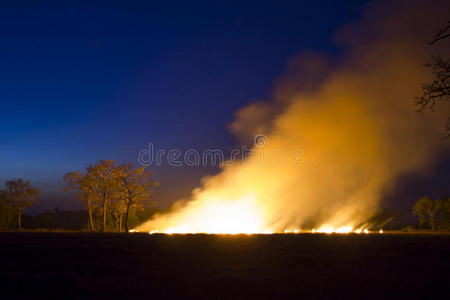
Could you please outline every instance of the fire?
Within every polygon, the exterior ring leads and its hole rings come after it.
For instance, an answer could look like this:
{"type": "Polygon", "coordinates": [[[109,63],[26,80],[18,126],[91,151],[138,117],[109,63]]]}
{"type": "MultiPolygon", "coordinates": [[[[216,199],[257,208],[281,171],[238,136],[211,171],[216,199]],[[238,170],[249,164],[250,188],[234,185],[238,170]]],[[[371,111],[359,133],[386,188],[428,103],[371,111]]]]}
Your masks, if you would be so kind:
{"type": "MultiPolygon", "coordinates": [[[[151,234],[161,233],[168,234],[232,234],[230,235],[239,234],[269,234],[280,233],[289,234],[312,233],[339,234],[348,234],[353,233],[358,234],[363,233],[368,234],[370,233],[368,229],[355,229],[350,226],[343,226],[336,228],[331,227],[333,226],[323,226],[318,229],[307,230],[293,229],[287,229],[282,232],[275,232],[269,229],[261,231],[257,230],[256,231],[248,230],[244,231],[239,227],[239,223],[236,223],[236,227],[225,226],[221,227],[217,227],[217,229],[213,231],[204,230],[196,231],[191,231],[189,226],[185,226],[171,227],[166,229],[162,231],[156,230],[152,230],[148,233],[151,234]]],[[[383,230],[381,228],[378,232],[379,234],[383,234],[383,230]]],[[[138,232],[140,231],[133,230],[129,232],[138,232]]]]}
{"type": "Polygon", "coordinates": [[[333,227],[329,225],[322,225],[317,231],[317,232],[322,233],[329,233],[327,234],[334,233],[349,233],[353,231],[353,227],[351,226],[343,226],[336,228],[333,227]]]}
{"type": "Polygon", "coordinates": [[[196,213],[192,214],[183,215],[178,219],[175,226],[168,226],[167,228],[155,229],[152,233],[160,232],[170,234],[202,233],[213,234],[266,234],[273,233],[272,229],[264,227],[264,216],[255,202],[254,198],[249,196],[239,198],[234,201],[223,201],[216,199],[206,202],[207,205],[197,208],[196,213]]]}
{"type": "Polygon", "coordinates": [[[401,176],[426,169],[445,148],[441,138],[446,134],[438,130],[448,118],[445,107],[432,114],[417,115],[412,102],[420,82],[426,82],[430,72],[421,65],[431,56],[429,47],[418,36],[429,36],[429,29],[438,17],[423,10],[423,14],[411,14],[418,20],[402,17],[406,9],[377,19],[371,13],[338,33],[338,40],[350,52],[342,53],[343,63],[329,65],[329,59],[319,55],[304,54],[297,58],[287,76],[278,82],[271,99],[252,104],[236,112],[236,119],[229,127],[247,146],[253,140],[253,146],[245,157],[224,162],[218,174],[204,178],[200,187],[194,190],[189,198],[178,202],[165,214],[160,214],[135,229],[142,232],[179,233],[249,234],[256,233],[300,233],[300,227],[313,226],[312,233],[341,234],[368,234],[373,225],[359,225],[373,217],[386,190],[401,176]],[[411,29],[410,24],[420,24],[417,32],[411,29]],[[418,145],[413,152],[410,145],[418,145]]]}
{"type": "MultiPolygon", "coordinates": [[[[317,233],[315,232],[322,233],[330,234],[334,233],[339,234],[343,234],[354,233],[359,234],[362,232],[367,233],[365,234],[369,233],[368,229],[364,229],[360,228],[355,229],[354,227],[348,225],[346,226],[335,227],[328,225],[323,225],[317,229],[312,229],[311,233],[317,233]]],[[[379,232],[382,233],[382,231],[379,232]]]]}
{"type": "MultiPolygon", "coordinates": [[[[239,205],[227,203],[223,203],[222,205],[216,206],[203,214],[208,216],[208,218],[198,220],[198,222],[190,222],[188,218],[185,223],[177,226],[169,227],[161,230],[155,229],[148,232],[150,234],[162,233],[165,234],[252,234],[270,234],[279,233],[289,234],[312,233],[338,234],[363,233],[368,234],[370,230],[362,227],[358,228],[348,225],[336,227],[326,224],[322,225],[317,229],[307,230],[303,230],[299,228],[289,228],[282,231],[278,231],[268,228],[262,227],[263,219],[259,218],[262,217],[254,211],[255,207],[241,204],[239,205]]],[[[130,230],[130,232],[140,232],[137,230],[130,230]]],[[[377,231],[382,234],[384,230],[377,231]]]]}
{"type": "MultiPolygon", "coordinates": [[[[217,196],[207,199],[207,201],[191,202],[181,210],[181,214],[175,215],[165,221],[162,216],[157,216],[155,224],[147,224],[152,229],[147,233],[152,234],[158,233],[171,234],[262,234],[283,233],[288,234],[311,233],[342,234],[368,232],[366,228],[355,228],[351,225],[335,226],[328,224],[323,224],[316,229],[308,230],[303,230],[298,227],[293,226],[283,229],[269,226],[267,220],[267,216],[264,212],[264,207],[255,195],[248,194],[231,201],[223,197],[217,196]]],[[[139,228],[131,231],[139,231],[139,228]]]]}

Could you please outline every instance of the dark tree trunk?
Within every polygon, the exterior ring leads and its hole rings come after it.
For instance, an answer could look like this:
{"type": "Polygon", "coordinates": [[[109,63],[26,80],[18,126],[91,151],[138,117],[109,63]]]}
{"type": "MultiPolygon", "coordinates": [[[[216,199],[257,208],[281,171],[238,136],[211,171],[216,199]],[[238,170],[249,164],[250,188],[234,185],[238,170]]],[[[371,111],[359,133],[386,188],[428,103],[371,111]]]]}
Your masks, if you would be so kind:
{"type": "Polygon", "coordinates": [[[119,219],[116,213],[113,213],[114,222],[115,224],[115,228],[116,232],[120,232],[119,225],[119,219]]]}
{"type": "Polygon", "coordinates": [[[18,212],[18,229],[20,230],[22,229],[21,222],[21,218],[22,210],[19,209],[18,212]]]}
{"type": "Polygon", "coordinates": [[[91,200],[88,200],[88,207],[89,219],[90,231],[93,232],[94,232],[94,226],[92,212],[92,204],[91,200]]]}
{"type": "Polygon", "coordinates": [[[104,197],[103,212],[103,232],[106,232],[106,212],[107,204],[106,197],[104,197]]]}
{"type": "Polygon", "coordinates": [[[89,209],[89,217],[90,231],[92,232],[96,231],[94,229],[93,218],[92,213],[92,209],[89,209]]]}
{"type": "Polygon", "coordinates": [[[128,221],[129,212],[131,204],[131,199],[128,199],[127,207],[125,217],[125,231],[128,233],[129,232],[128,221]]]}

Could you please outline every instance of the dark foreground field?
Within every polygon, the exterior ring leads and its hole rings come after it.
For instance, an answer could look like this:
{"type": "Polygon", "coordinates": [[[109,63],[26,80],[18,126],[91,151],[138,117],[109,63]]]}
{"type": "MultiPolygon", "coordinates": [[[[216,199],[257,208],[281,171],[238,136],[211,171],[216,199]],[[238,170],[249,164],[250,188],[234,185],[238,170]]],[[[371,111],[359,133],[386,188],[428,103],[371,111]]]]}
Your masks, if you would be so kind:
{"type": "Polygon", "coordinates": [[[140,299],[157,297],[222,298],[250,297],[255,298],[278,298],[288,296],[299,298],[442,298],[449,298],[450,266],[450,236],[378,235],[269,235],[247,236],[184,235],[102,234],[31,233],[0,233],[1,264],[0,273],[1,299],[32,298],[116,298],[123,297],[140,299]]]}

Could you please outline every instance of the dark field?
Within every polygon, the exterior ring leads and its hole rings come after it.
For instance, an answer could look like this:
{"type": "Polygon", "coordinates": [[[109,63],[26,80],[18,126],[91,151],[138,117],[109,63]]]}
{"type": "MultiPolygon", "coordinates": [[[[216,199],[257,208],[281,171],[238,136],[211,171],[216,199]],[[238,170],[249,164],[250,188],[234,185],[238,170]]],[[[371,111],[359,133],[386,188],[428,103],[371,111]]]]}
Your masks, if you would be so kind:
{"type": "Polygon", "coordinates": [[[0,246],[2,262],[0,272],[1,298],[115,298],[124,297],[137,299],[158,297],[171,298],[179,296],[186,298],[234,298],[238,297],[275,298],[290,296],[298,298],[449,298],[450,276],[450,237],[437,235],[321,235],[317,234],[237,236],[191,235],[93,234],[61,233],[0,233],[0,246]]]}

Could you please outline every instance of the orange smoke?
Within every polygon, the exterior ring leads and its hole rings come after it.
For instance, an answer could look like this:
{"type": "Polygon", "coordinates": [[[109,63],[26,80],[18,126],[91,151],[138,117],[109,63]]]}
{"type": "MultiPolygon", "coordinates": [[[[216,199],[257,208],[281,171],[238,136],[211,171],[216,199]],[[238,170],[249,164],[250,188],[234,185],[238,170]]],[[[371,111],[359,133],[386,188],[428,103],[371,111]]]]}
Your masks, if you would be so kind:
{"type": "Polygon", "coordinates": [[[245,143],[257,134],[266,133],[269,142],[263,147],[257,147],[247,162],[238,162],[224,166],[220,174],[203,179],[202,187],[193,191],[191,199],[178,202],[169,213],[157,216],[135,229],[139,231],[177,232],[244,233],[290,232],[311,224],[323,232],[367,232],[364,223],[377,209],[380,200],[400,175],[426,169],[438,155],[447,150],[443,140],[448,107],[441,106],[437,113],[417,114],[413,98],[420,93],[420,83],[429,81],[431,74],[423,65],[429,58],[433,49],[425,42],[447,17],[448,6],[445,2],[409,1],[407,5],[402,1],[381,2],[368,5],[362,19],[339,30],[334,40],[343,48],[337,64],[319,54],[303,54],[293,61],[286,77],[278,80],[272,101],[253,104],[239,111],[231,128],[245,143]],[[273,153],[301,153],[300,163],[282,160],[266,160],[273,153]]]}

